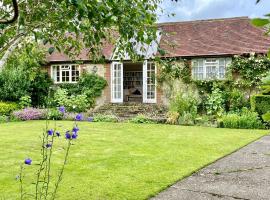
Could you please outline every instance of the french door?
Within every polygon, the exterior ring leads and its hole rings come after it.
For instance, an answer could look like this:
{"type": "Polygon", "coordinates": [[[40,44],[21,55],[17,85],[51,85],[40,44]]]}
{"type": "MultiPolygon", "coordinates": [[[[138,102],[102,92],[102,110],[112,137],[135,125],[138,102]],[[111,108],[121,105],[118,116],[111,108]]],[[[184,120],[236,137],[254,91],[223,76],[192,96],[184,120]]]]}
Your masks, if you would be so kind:
{"type": "Polygon", "coordinates": [[[123,101],[123,63],[119,62],[113,62],[111,66],[111,102],[114,103],[122,103],[123,101]]]}
{"type": "Polygon", "coordinates": [[[156,74],[157,70],[154,62],[150,62],[146,60],[143,64],[143,103],[156,103],[156,82],[156,74]]]}

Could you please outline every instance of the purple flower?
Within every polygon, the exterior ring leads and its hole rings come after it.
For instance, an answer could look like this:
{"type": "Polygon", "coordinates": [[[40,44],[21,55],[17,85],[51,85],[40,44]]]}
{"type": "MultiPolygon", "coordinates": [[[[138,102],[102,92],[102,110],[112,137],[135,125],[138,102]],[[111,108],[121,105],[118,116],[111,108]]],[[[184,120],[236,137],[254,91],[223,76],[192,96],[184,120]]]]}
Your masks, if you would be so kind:
{"type": "Polygon", "coordinates": [[[30,158],[25,159],[25,162],[23,162],[27,165],[31,165],[32,161],[30,158]]]}
{"type": "Polygon", "coordinates": [[[72,135],[72,139],[76,139],[78,135],[76,134],[78,133],[73,133],[72,135]]]}
{"type": "Polygon", "coordinates": [[[72,131],[73,133],[77,133],[79,130],[80,129],[76,126],[77,127],[74,127],[72,131]]]}
{"type": "Polygon", "coordinates": [[[46,148],[48,148],[52,147],[52,144],[46,144],[46,148]]]}
{"type": "Polygon", "coordinates": [[[75,118],[76,121],[82,121],[83,119],[83,115],[81,114],[77,114],[75,118]]]}
{"type": "Polygon", "coordinates": [[[66,140],[67,139],[71,139],[71,135],[68,130],[65,135],[66,140]]]}
{"type": "Polygon", "coordinates": [[[48,135],[51,136],[52,136],[54,132],[51,128],[49,131],[48,129],[48,135]]]}
{"type": "Polygon", "coordinates": [[[64,106],[60,106],[59,109],[60,112],[64,114],[65,112],[65,107],[64,106]]]}
{"type": "Polygon", "coordinates": [[[59,137],[60,137],[60,132],[56,132],[56,136],[59,137]]]}
{"type": "Polygon", "coordinates": [[[93,122],[94,120],[94,118],[92,117],[88,117],[88,122],[93,122]]]}

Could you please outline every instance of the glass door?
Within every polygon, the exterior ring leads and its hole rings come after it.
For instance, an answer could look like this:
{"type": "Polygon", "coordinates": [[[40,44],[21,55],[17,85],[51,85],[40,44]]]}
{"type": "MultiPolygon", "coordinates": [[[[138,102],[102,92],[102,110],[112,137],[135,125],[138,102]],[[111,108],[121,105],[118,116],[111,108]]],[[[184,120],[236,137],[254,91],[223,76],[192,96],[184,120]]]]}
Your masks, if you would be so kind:
{"type": "Polygon", "coordinates": [[[123,101],[123,63],[119,62],[113,62],[111,66],[111,102],[114,103],[122,103],[123,101]]]}
{"type": "Polygon", "coordinates": [[[143,65],[143,102],[146,103],[156,103],[156,67],[154,62],[150,62],[146,60],[143,65]]]}

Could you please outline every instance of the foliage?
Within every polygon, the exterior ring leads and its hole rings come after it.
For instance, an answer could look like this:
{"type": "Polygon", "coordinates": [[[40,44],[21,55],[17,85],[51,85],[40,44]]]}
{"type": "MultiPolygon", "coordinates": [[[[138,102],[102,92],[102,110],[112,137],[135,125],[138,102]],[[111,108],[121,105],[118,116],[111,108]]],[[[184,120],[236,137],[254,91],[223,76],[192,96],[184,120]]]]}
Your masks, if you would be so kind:
{"type": "Polygon", "coordinates": [[[224,111],[225,110],[224,105],[225,101],[223,93],[218,87],[214,87],[212,93],[207,97],[206,106],[207,114],[216,115],[220,116],[224,111]]]}
{"type": "MultiPolygon", "coordinates": [[[[34,1],[24,1],[20,2],[19,17],[15,24],[11,24],[2,26],[3,32],[0,37],[0,52],[9,52],[15,44],[17,48],[20,43],[29,42],[32,38],[36,41],[43,41],[44,44],[49,43],[53,46],[48,46],[48,52],[51,53],[56,49],[65,53],[71,57],[80,53],[82,49],[89,48],[89,56],[94,60],[101,59],[103,55],[101,49],[106,43],[118,44],[117,52],[122,58],[127,51],[132,59],[136,59],[138,56],[134,51],[134,44],[139,43],[144,43],[149,44],[157,38],[157,27],[156,22],[158,17],[157,12],[163,10],[158,6],[161,0],[151,0],[147,1],[137,0],[130,1],[124,0],[102,2],[104,1],[72,0],[71,1],[61,0],[57,1],[53,0],[44,0],[37,3],[34,1]]],[[[10,9],[6,8],[8,2],[4,1],[3,6],[1,4],[0,15],[5,16],[10,9]]],[[[148,48],[143,45],[140,47],[146,51],[148,48]]]]}
{"type": "Polygon", "coordinates": [[[266,122],[270,123],[270,112],[268,112],[263,115],[262,116],[263,120],[266,122]]]}
{"type": "Polygon", "coordinates": [[[4,101],[19,101],[20,98],[24,96],[31,96],[32,104],[35,106],[44,105],[46,97],[48,96],[48,92],[49,88],[52,84],[51,80],[46,73],[41,71],[41,67],[44,63],[45,53],[41,48],[37,48],[37,43],[26,45],[16,52],[9,58],[5,68],[0,72],[0,89],[1,87],[0,99],[4,101]]]}
{"type": "Polygon", "coordinates": [[[96,114],[93,119],[94,122],[117,122],[120,120],[114,115],[110,115],[96,114]]]}
{"type": "Polygon", "coordinates": [[[8,115],[13,111],[18,109],[19,108],[18,104],[11,102],[1,102],[0,100],[0,115],[8,115]]]}
{"type": "Polygon", "coordinates": [[[244,88],[253,88],[261,84],[262,79],[266,74],[269,70],[270,66],[270,58],[269,58],[265,56],[256,56],[255,54],[251,54],[248,58],[239,56],[235,56],[231,64],[228,68],[228,73],[231,77],[232,79],[234,74],[240,76],[240,79],[236,80],[234,83],[236,86],[244,88]]]}
{"type": "Polygon", "coordinates": [[[253,95],[251,98],[250,102],[251,106],[251,110],[256,112],[260,114],[261,115],[270,111],[270,95],[253,95]]]}
{"type": "Polygon", "coordinates": [[[166,123],[171,124],[178,124],[179,113],[175,111],[170,111],[168,112],[166,117],[167,117],[166,123]]]}
{"type": "Polygon", "coordinates": [[[194,125],[195,123],[195,118],[194,114],[187,112],[183,111],[185,112],[179,117],[178,122],[180,125],[194,125]]]}
{"type": "Polygon", "coordinates": [[[246,108],[243,108],[241,113],[237,114],[233,113],[228,113],[230,114],[223,115],[220,121],[220,126],[226,128],[231,128],[250,129],[258,129],[265,128],[260,120],[258,113],[250,111],[246,108]]]}
{"type": "Polygon", "coordinates": [[[171,98],[169,110],[171,111],[175,111],[175,112],[179,113],[180,116],[184,114],[185,113],[189,113],[193,115],[194,116],[196,116],[197,112],[197,107],[199,103],[200,100],[196,97],[194,95],[187,93],[188,94],[184,94],[180,92],[172,99],[171,98]]]}
{"type": "Polygon", "coordinates": [[[86,95],[87,97],[89,107],[93,107],[95,102],[95,98],[101,96],[103,89],[106,87],[107,83],[105,79],[104,78],[97,75],[88,73],[84,73],[79,79],[78,83],[76,84],[60,84],[59,87],[66,90],[66,95],[71,96],[74,94],[80,95],[86,95]]]}
{"type": "Polygon", "coordinates": [[[46,119],[46,113],[48,112],[44,109],[30,108],[26,108],[21,110],[15,111],[14,112],[13,111],[12,116],[20,120],[37,120],[46,119]]]}
{"type": "Polygon", "coordinates": [[[235,88],[233,89],[232,90],[227,92],[228,96],[227,102],[228,102],[229,111],[233,111],[237,112],[241,111],[242,108],[246,106],[247,106],[248,103],[246,98],[243,92],[244,91],[242,91],[238,89],[235,88]]]}
{"type": "Polygon", "coordinates": [[[262,93],[266,95],[270,95],[270,71],[262,80],[262,86],[261,84],[262,93]]]}
{"type": "Polygon", "coordinates": [[[67,111],[74,112],[84,112],[90,106],[89,103],[88,98],[85,94],[81,94],[68,96],[68,93],[66,89],[60,89],[62,88],[56,90],[54,97],[54,100],[57,105],[58,106],[62,106],[66,107],[67,111]]]}
{"type": "Polygon", "coordinates": [[[0,123],[4,123],[8,121],[8,120],[7,116],[3,115],[0,115],[0,123]]]}
{"type": "Polygon", "coordinates": [[[145,124],[156,123],[156,122],[145,115],[141,114],[138,115],[134,117],[129,121],[132,123],[141,124],[145,124]]]}
{"type": "Polygon", "coordinates": [[[28,107],[32,106],[31,105],[31,101],[32,103],[31,98],[31,97],[27,95],[26,96],[22,96],[19,100],[19,107],[22,109],[28,107]]]}
{"type": "MultiPolygon", "coordinates": [[[[51,120],[62,120],[63,118],[63,113],[61,113],[58,109],[54,108],[50,108],[49,110],[48,108],[48,114],[47,118],[51,120]]],[[[73,118],[74,120],[74,117],[73,118]]]]}

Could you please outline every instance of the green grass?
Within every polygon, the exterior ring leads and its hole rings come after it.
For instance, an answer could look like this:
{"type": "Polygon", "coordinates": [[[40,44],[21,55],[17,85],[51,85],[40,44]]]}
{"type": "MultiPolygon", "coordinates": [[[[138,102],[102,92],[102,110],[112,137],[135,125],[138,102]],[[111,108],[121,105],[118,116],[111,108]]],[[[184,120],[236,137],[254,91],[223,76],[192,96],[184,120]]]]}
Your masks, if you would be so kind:
{"type": "MultiPolygon", "coordinates": [[[[170,185],[206,165],[225,155],[230,153],[267,133],[267,131],[261,130],[243,130],[221,129],[201,127],[190,127],[166,125],[140,125],[125,123],[93,123],[79,122],[80,131],[78,139],[72,147],[68,163],[58,195],[58,199],[66,200],[111,199],[146,199],[156,194],[170,185]]],[[[30,183],[34,181],[33,177],[40,150],[40,136],[45,124],[45,121],[30,121],[26,122],[17,122],[6,124],[0,124],[0,199],[14,199],[18,198],[19,190],[19,183],[14,179],[18,173],[20,163],[27,157],[33,158],[33,165],[26,167],[25,177],[26,183],[30,183]]],[[[53,162],[55,165],[54,172],[60,166],[63,155],[63,149],[59,147],[64,144],[63,138],[54,145],[59,146],[55,153],[53,162]]],[[[57,124],[62,131],[72,126],[72,122],[57,122],[57,124]]],[[[33,185],[26,190],[33,191],[33,185]]]]}

